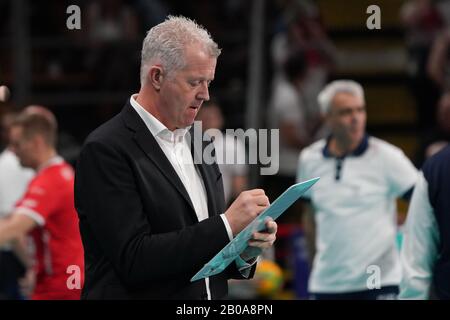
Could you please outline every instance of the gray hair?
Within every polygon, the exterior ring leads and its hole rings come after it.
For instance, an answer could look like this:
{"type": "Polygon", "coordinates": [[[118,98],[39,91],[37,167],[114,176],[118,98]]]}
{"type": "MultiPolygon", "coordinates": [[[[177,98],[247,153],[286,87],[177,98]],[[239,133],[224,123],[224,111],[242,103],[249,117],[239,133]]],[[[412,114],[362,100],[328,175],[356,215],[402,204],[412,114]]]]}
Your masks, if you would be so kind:
{"type": "Polygon", "coordinates": [[[184,48],[190,44],[203,44],[205,52],[216,58],[220,55],[221,51],[218,46],[209,33],[205,28],[197,24],[194,20],[181,16],[169,16],[165,21],[151,28],[148,32],[144,40],[141,55],[141,64],[140,75],[141,87],[145,84],[148,72],[152,64],[162,64],[169,74],[172,71],[181,69],[185,66],[184,55],[184,48]]]}
{"type": "Polygon", "coordinates": [[[330,83],[319,93],[318,98],[318,102],[322,113],[327,114],[330,110],[332,101],[336,94],[343,92],[348,93],[360,98],[365,102],[364,91],[360,84],[352,80],[337,80],[330,83]]]}

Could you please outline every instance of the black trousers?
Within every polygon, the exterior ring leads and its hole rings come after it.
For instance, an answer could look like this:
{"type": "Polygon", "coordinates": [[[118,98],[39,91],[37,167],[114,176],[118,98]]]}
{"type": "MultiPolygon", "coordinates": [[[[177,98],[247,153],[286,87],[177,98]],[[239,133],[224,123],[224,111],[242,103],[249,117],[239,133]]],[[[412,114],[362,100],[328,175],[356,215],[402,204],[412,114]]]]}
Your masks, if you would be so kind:
{"type": "Polygon", "coordinates": [[[22,263],[13,252],[1,250],[0,253],[0,300],[13,300],[22,298],[20,294],[18,284],[18,280],[25,275],[26,269],[22,263]]]}

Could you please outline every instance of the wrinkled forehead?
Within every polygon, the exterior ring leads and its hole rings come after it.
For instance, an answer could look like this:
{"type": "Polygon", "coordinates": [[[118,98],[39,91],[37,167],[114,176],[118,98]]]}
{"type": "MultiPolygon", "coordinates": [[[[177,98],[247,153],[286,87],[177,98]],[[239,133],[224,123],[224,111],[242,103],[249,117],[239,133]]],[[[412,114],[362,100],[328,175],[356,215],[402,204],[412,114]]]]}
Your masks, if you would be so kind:
{"type": "Polygon", "coordinates": [[[348,108],[353,108],[364,107],[365,105],[364,99],[360,96],[359,96],[352,92],[348,91],[340,91],[335,94],[331,102],[331,107],[335,109],[348,108]]]}

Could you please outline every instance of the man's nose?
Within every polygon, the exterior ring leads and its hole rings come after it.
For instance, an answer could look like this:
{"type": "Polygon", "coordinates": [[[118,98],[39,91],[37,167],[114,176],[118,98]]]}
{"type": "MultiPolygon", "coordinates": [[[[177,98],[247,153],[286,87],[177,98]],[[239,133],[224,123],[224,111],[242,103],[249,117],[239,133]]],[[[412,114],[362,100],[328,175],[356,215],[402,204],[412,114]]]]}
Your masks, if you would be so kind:
{"type": "Polygon", "coordinates": [[[359,119],[360,121],[362,115],[361,114],[361,113],[357,111],[353,111],[352,114],[352,122],[359,122],[359,119]]]}
{"type": "Polygon", "coordinates": [[[205,101],[209,101],[210,97],[209,94],[209,88],[207,83],[205,83],[201,86],[200,90],[197,95],[197,99],[205,101]]]}

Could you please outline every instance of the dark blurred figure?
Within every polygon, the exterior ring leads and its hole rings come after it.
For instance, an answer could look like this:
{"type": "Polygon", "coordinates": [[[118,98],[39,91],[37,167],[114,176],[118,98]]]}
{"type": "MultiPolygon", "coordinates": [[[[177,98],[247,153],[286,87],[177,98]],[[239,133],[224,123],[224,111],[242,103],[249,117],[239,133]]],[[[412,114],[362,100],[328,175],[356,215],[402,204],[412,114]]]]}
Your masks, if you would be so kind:
{"type": "Polygon", "coordinates": [[[409,58],[409,67],[410,85],[411,91],[417,102],[418,123],[420,128],[424,130],[434,125],[434,113],[440,93],[439,85],[437,85],[427,71],[427,66],[430,55],[430,51],[434,41],[440,31],[444,26],[444,22],[442,14],[433,0],[410,0],[403,5],[401,13],[401,19],[406,31],[407,43],[409,58]]]}
{"type": "MultiPolygon", "coordinates": [[[[293,51],[287,58],[284,64],[284,77],[275,83],[273,90],[269,108],[268,119],[269,127],[273,129],[279,129],[280,140],[279,151],[279,172],[275,175],[265,177],[270,199],[275,199],[290,186],[295,183],[295,179],[297,170],[298,156],[301,150],[313,142],[314,132],[310,127],[311,123],[307,117],[307,111],[303,89],[306,81],[306,59],[303,51],[293,51]]],[[[296,215],[299,211],[295,204],[288,209],[289,214],[282,215],[280,222],[286,219],[293,219],[300,222],[300,219],[296,219],[296,215]]]]}
{"type": "Polygon", "coordinates": [[[437,112],[435,113],[437,126],[433,127],[425,136],[422,140],[421,147],[418,154],[416,166],[421,167],[426,159],[432,156],[438,152],[446,146],[450,141],[450,92],[445,92],[439,100],[437,112]]]}
{"type": "Polygon", "coordinates": [[[133,2],[135,7],[137,11],[137,14],[142,22],[140,27],[144,31],[151,27],[164,21],[165,17],[169,14],[169,7],[166,1],[156,0],[150,0],[152,1],[144,0],[135,0],[133,2]]]}
{"type": "Polygon", "coordinates": [[[450,210],[449,192],[450,188],[450,147],[448,146],[425,161],[412,197],[407,216],[405,235],[401,253],[403,274],[399,299],[411,299],[450,300],[450,270],[449,266],[450,254],[450,222],[448,218],[450,210]]]}
{"type": "Polygon", "coordinates": [[[100,87],[99,90],[115,90],[119,89],[126,90],[134,84],[134,79],[132,76],[138,68],[139,58],[139,51],[137,41],[139,34],[139,23],[135,12],[132,7],[122,0],[96,0],[89,2],[87,8],[86,27],[90,53],[88,60],[88,66],[92,67],[93,74],[99,76],[97,83],[100,87]],[[135,52],[135,54],[130,54],[130,52],[135,52]]]}
{"type": "Polygon", "coordinates": [[[306,64],[306,72],[304,76],[305,80],[302,88],[306,119],[308,124],[315,123],[320,115],[319,108],[317,102],[317,96],[320,91],[327,82],[330,72],[334,69],[336,61],[336,51],[335,47],[328,37],[326,31],[322,22],[319,9],[313,1],[280,1],[282,9],[281,20],[280,24],[284,25],[278,33],[274,37],[271,44],[271,53],[275,69],[275,75],[273,80],[274,86],[286,75],[284,65],[293,52],[303,51],[306,64]]]}
{"type": "MultiPolygon", "coordinates": [[[[9,142],[9,130],[14,120],[16,113],[11,110],[3,111],[0,117],[1,135],[1,143],[5,148],[0,154],[0,220],[7,218],[13,210],[16,202],[22,197],[30,180],[34,175],[32,170],[21,167],[18,159],[8,146],[9,142]]],[[[11,242],[0,246],[0,299],[21,299],[26,298],[20,288],[20,281],[27,273],[27,268],[26,264],[30,264],[30,260],[27,256],[28,248],[26,244],[26,238],[22,237],[19,242],[11,242]],[[19,258],[22,257],[24,261],[19,258]]],[[[1,109],[7,109],[3,105],[1,109]]],[[[24,285],[31,285],[31,282],[24,285]]]]}
{"type": "Polygon", "coordinates": [[[0,111],[0,151],[2,151],[7,147],[8,141],[8,129],[11,122],[13,118],[13,112],[9,107],[5,106],[0,103],[1,108],[0,111]]]}
{"type": "Polygon", "coordinates": [[[442,91],[450,90],[450,29],[447,28],[446,30],[443,30],[435,40],[432,47],[427,67],[429,76],[442,91]]]}
{"type": "MultiPolygon", "coordinates": [[[[89,2],[86,8],[85,25],[86,27],[84,33],[88,44],[85,62],[86,67],[92,76],[91,82],[93,83],[92,87],[95,91],[110,95],[114,92],[124,92],[139,86],[139,84],[134,75],[139,72],[140,50],[138,41],[139,35],[139,20],[134,8],[126,0],[115,0],[111,1],[101,0],[95,0],[89,2]]],[[[95,108],[95,113],[96,122],[102,122],[110,118],[117,110],[117,106],[110,102],[104,101],[95,108]]]]}
{"type": "Polygon", "coordinates": [[[199,111],[196,119],[202,122],[202,129],[209,135],[214,138],[214,144],[217,162],[222,175],[224,188],[225,200],[229,204],[243,191],[247,189],[248,185],[247,172],[248,174],[248,168],[246,164],[246,153],[245,146],[241,140],[234,135],[228,134],[223,132],[224,128],[224,118],[220,107],[217,101],[211,100],[203,103],[202,107],[199,111]],[[227,161],[232,159],[234,161],[227,161]]]}

